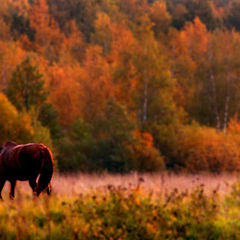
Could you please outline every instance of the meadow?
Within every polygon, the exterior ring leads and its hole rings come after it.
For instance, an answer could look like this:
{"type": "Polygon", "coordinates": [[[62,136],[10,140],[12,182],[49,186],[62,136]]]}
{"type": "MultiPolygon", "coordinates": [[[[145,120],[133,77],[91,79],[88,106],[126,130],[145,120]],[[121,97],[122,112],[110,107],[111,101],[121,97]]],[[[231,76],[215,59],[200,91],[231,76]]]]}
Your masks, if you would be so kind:
{"type": "Polygon", "coordinates": [[[146,240],[177,239],[240,239],[240,174],[233,174],[240,171],[240,1],[234,0],[77,0],[1,0],[0,15],[0,146],[10,140],[20,144],[35,142],[40,142],[52,149],[58,172],[52,181],[53,191],[51,198],[43,194],[38,199],[33,195],[27,183],[18,183],[15,200],[9,200],[7,183],[3,191],[4,201],[0,202],[0,240],[11,239],[63,240],[80,239],[146,240]],[[76,172],[101,172],[102,174],[89,174],[71,173],[76,172]],[[172,174],[179,171],[187,173],[206,172],[199,174],[172,174]],[[139,174],[135,172],[161,172],[157,174],[139,174]]]}
{"type": "Polygon", "coordinates": [[[223,174],[219,175],[201,174],[196,175],[184,174],[177,175],[165,173],[159,174],[141,174],[133,173],[128,175],[94,174],[87,174],[55,175],[52,183],[53,191],[51,198],[44,194],[37,198],[33,196],[27,183],[19,182],[16,189],[16,197],[13,201],[8,199],[8,186],[6,185],[3,191],[3,200],[0,205],[0,239],[76,239],[180,239],[239,239],[240,229],[239,217],[240,213],[240,186],[237,175],[223,174]]]}

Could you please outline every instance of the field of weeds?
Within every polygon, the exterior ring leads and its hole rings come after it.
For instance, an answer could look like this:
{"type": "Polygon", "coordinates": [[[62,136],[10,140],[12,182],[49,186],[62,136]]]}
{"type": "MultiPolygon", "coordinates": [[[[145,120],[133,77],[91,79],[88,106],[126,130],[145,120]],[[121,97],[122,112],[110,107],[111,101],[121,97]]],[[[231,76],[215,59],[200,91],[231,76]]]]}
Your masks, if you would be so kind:
{"type": "Polygon", "coordinates": [[[238,181],[238,176],[224,174],[220,175],[203,174],[199,175],[147,174],[133,174],[127,175],[111,175],[107,174],[97,175],[78,174],[74,175],[55,175],[53,181],[53,193],[50,198],[43,194],[39,198],[33,197],[29,187],[26,183],[18,182],[15,201],[8,200],[8,186],[6,185],[3,191],[4,201],[0,203],[0,239],[78,239],[170,239],[239,239],[240,233],[240,185],[238,181]]]}

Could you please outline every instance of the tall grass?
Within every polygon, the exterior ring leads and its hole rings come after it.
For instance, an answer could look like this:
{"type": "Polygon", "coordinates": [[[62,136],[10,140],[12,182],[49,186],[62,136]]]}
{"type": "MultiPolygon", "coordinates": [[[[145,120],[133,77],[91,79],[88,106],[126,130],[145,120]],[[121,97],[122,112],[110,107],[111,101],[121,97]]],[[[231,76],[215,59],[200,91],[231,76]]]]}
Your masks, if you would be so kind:
{"type": "MultiPolygon", "coordinates": [[[[214,189],[218,187],[220,193],[226,193],[231,190],[230,186],[240,178],[237,174],[222,174],[216,175],[207,173],[197,174],[176,174],[164,172],[163,173],[147,174],[139,174],[135,173],[122,175],[120,174],[77,174],[55,175],[53,181],[53,186],[54,192],[58,195],[65,196],[63,195],[72,196],[87,193],[92,191],[96,189],[103,190],[106,185],[112,185],[116,187],[120,186],[126,188],[132,187],[136,187],[139,183],[139,178],[143,179],[141,180],[141,186],[144,192],[152,192],[155,194],[168,192],[174,190],[176,187],[179,191],[183,191],[187,190],[190,191],[196,188],[198,185],[203,184],[205,185],[205,191],[210,192],[214,189]]],[[[27,184],[25,184],[25,191],[28,190],[27,184]]]]}
{"type": "Polygon", "coordinates": [[[50,198],[44,194],[39,198],[33,197],[26,183],[20,183],[17,187],[16,199],[12,201],[8,199],[7,185],[4,190],[4,201],[0,203],[0,239],[51,239],[55,240],[62,239],[172,239],[239,239],[240,229],[239,215],[240,209],[240,185],[237,181],[237,176],[223,175],[216,176],[204,174],[200,175],[170,175],[166,174],[156,175],[145,174],[141,175],[135,174],[122,176],[118,175],[85,175],[81,174],[64,176],[56,175],[53,182],[53,194],[50,198]]]}

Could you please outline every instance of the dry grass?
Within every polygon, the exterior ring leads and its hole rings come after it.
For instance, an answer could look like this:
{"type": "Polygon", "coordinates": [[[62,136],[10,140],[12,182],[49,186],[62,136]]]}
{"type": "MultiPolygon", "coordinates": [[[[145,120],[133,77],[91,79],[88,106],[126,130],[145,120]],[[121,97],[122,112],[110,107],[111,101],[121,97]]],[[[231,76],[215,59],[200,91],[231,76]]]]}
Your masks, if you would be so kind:
{"type": "MultiPolygon", "coordinates": [[[[166,173],[150,174],[139,174],[135,173],[123,175],[119,174],[85,174],[81,173],[75,174],[56,174],[52,180],[53,192],[58,196],[70,197],[88,193],[95,190],[105,190],[107,186],[112,185],[116,187],[120,186],[123,188],[133,188],[141,184],[142,189],[147,193],[152,192],[155,194],[164,194],[170,192],[176,188],[180,191],[187,191],[189,192],[197,187],[198,185],[203,184],[206,192],[209,193],[218,188],[218,193],[224,194],[229,192],[233,183],[240,179],[239,175],[233,174],[222,174],[218,175],[206,174],[197,174],[193,175],[189,174],[172,174],[164,172],[166,173]]],[[[16,190],[16,196],[20,191],[31,195],[31,190],[27,182],[18,182],[16,190]]],[[[7,183],[3,191],[3,196],[8,195],[9,187],[7,183]]]]}
{"type": "Polygon", "coordinates": [[[8,200],[9,185],[4,187],[4,200],[0,205],[0,239],[123,239],[210,239],[238,239],[240,226],[239,221],[239,184],[234,194],[224,195],[232,190],[231,185],[239,179],[237,175],[223,174],[219,175],[201,174],[196,175],[184,174],[179,175],[166,173],[158,174],[139,174],[133,173],[128,175],[96,174],[80,174],[64,175],[55,174],[52,182],[54,193],[52,197],[44,195],[39,198],[33,196],[27,182],[18,182],[15,201],[8,200]],[[179,194],[179,192],[188,192],[203,184],[205,192],[200,187],[191,194],[179,194]],[[221,198],[214,190],[216,189],[221,193],[221,198]],[[210,195],[204,195],[206,191],[210,195]],[[137,187],[141,184],[141,188],[137,187]]]}

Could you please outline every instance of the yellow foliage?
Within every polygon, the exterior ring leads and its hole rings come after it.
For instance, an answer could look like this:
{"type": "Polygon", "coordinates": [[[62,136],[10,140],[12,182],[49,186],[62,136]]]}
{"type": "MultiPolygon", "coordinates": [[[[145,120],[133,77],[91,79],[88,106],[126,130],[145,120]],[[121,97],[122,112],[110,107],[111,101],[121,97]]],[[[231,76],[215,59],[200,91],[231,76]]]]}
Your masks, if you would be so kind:
{"type": "Polygon", "coordinates": [[[42,126],[39,122],[34,123],[33,118],[27,113],[19,113],[16,108],[12,105],[4,94],[0,92],[0,127],[1,131],[0,138],[0,145],[7,141],[11,140],[19,143],[36,142],[40,142],[44,143],[50,147],[52,146],[49,130],[42,126]]]}
{"type": "Polygon", "coordinates": [[[19,142],[29,141],[32,137],[33,133],[33,130],[31,126],[31,121],[28,115],[26,114],[19,114],[16,109],[9,101],[6,96],[2,93],[0,93],[0,127],[1,131],[0,140],[0,144],[2,144],[6,141],[9,140],[13,140],[19,142]]]}

